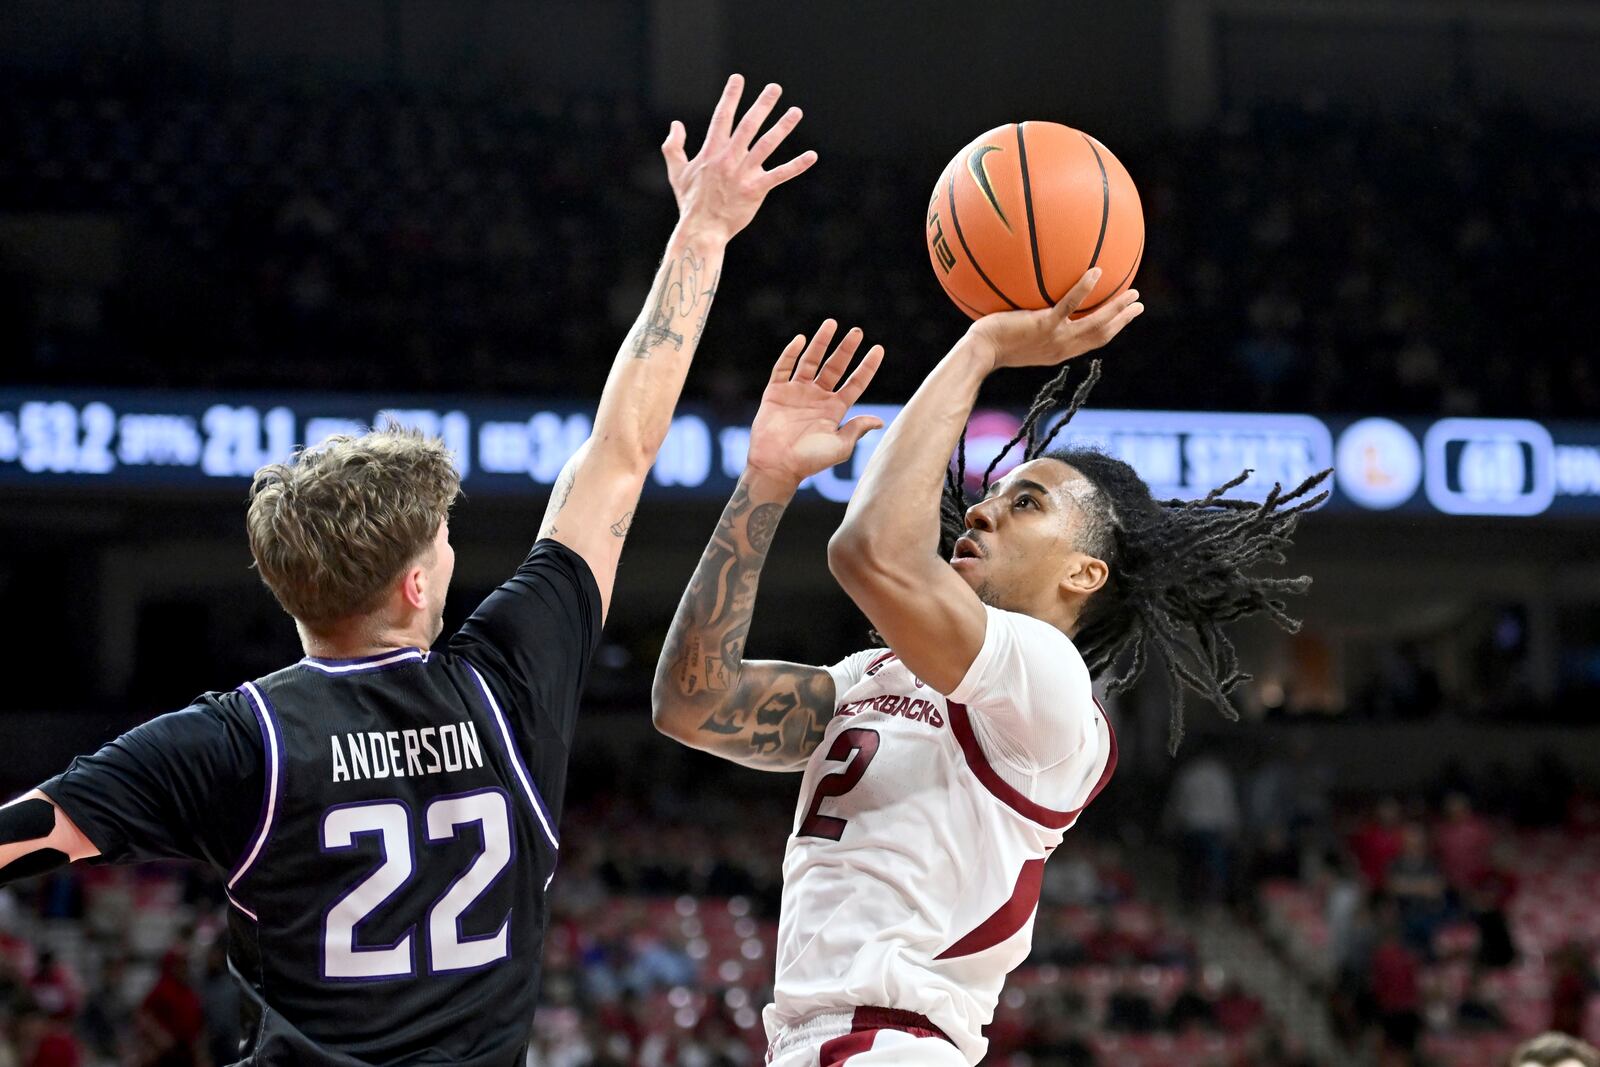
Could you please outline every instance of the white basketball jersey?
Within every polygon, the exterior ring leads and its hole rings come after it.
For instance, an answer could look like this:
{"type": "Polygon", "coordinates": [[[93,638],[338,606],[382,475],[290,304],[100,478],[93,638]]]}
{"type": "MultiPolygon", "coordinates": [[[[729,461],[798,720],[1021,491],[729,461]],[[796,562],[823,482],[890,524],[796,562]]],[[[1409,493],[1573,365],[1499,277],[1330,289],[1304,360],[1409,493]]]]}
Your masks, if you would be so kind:
{"type": "Polygon", "coordinates": [[[866,1005],[926,1015],[976,1065],[988,1046],[981,1029],[991,1020],[1006,975],[1028,956],[1045,860],[1114,771],[1117,745],[1106,716],[1093,695],[1087,668],[1070,640],[1056,628],[1028,616],[987,608],[986,642],[966,676],[947,698],[916,679],[893,653],[880,649],[855,654],[834,667],[836,713],[807,765],[785,860],[774,997],[764,1016],[769,1038],[815,1014],[866,1005]]]}

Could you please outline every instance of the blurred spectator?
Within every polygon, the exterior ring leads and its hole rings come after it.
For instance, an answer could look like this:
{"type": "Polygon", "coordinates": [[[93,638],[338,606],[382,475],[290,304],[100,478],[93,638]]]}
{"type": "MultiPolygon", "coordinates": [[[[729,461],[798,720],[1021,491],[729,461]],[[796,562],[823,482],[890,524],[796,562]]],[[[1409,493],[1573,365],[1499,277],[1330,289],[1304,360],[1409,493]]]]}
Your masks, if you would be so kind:
{"type": "Polygon", "coordinates": [[[1386,796],[1376,805],[1351,836],[1349,845],[1368,887],[1379,888],[1384,886],[1390,865],[1402,851],[1401,810],[1398,800],[1386,796]]]}
{"type": "Polygon", "coordinates": [[[79,1067],[84,1062],[82,1046],[65,1021],[35,1001],[25,1000],[14,1010],[15,1048],[19,1067],[79,1067]]]}
{"type": "Polygon", "coordinates": [[[1373,934],[1371,920],[1366,908],[1367,892],[1356,877],[1351,860],[1344,853],[1334,853],[1327,861],[1325,880],[1324,917],[1328,932],[1328,947],[1334,975],[1343,976],[1365,973],[1372,946],[1373,934]]]}
{"type": "Polygon", "coordinates": [[[198,1067],[203,1061],[204,1016],[200,998],[189,982],[186,950],[182,947],[173,947],[163,955],[157,980],[143,1001],[134,1019],[138,1040],[135,1061],[141,1067],[198,1067]]]}
{"type": "Polygon", "coordinates": [[[628,947],[631,962],[626,968],[624,979],[627,988],[639,994],[649,993],[652,989],[692,984],[696,977],[695,965],[682,948],[670,942],[664,934],[642,923],[629,934],[628,947]]]}
{"type": "Polygon", "coordinates": [[[1085,949],[1087,958],[1094,963],[1104,965],[1123,965],[1139,962],[1145,958],[1148,946],[1146,939],[1118,919],[1116,911],[1108,906],[1100,910],[1097,928],[1087,938],[1085,949]]]}
{"type": "MultiPolygon", "coordinates": [[[[188,93],[144,75],[90,89],[30,85],[14,74],[0,109],[0,134],[15,148],[0,171],[0,211],[21,216],[79,215],[115,219],[140,259],[112,281],[46,279],[7,267],[0,277],[1,340],[20,378],[42,382],[375,388],[398,366],[416,386],[593,394],[605,363],[583,357],[615,347],[652,265],[637,235],[671,228],[671,203],[637,103],[575,97],[534,102],[515,93],[435,96],[416,86],[354,91],[258,81],[188,93]],[[531,323],[555,322],[540,360],[523,359],[531,323]],[[191,293],[182,321],[144,312],[191,293]]],[[[1135,360],[1183,350],[1206,358],[1166,361],[1163,375],[1108,377],[1097,400],[1111,406],[1372,410],[1397,414],[1580,415],[1600,408],[1600,380],[1582,346],[1597,326],[1579,286],[1549,287],[1516,326],[1484,311],[1523,281],[1518,266],[1537,255],[1551,277],[1580,277],[1600,225],[1588,128],[1501,108],[1468,107],[1412,118],[1351,110],[1278,108],[1228,113],[1209,130],[1159,130],[1118,149],[1144,194],[1153,234],[1137,283],[1149,298],[1150,318],[1118,344],[1135,360]]],[[[917,234],[928,178],[945,162],[933,138],[925,155],[850,159],[848,166],[817,172],[763,210],[774,240],[754,249],[749,280],[730,279],[725,293],[740,352],[709,345],[697,400],[748,397],[755,380],[743,351],[780,347],[797,316],[865,314],[869,333],[923,349],[954,337],[962,323],[920,260],[878,233],[917,234]]],[[[1437,704],[1437,678],[1401,656],[1383,706],[1397,715],[1424,713],[1437,704]]],[[[916,371],[907,363],[879,373],[884,395],[906,395],[916,371]]],[[[1032,386],[1022,379],[993,383],[1004,403],[1024,401],[1032,386]]]]}
{"type": "MultiPolygon", "coordinates": [[[[120,953],[111,953],[103,961],[98,977],[85,998],[86,1006],[79,1026],[93,1052],[104,1059],[119,1058],[121,1037],[128,1032],[132,1025],[136,1004],[128,995],[127,959],[120,953]]],[[[219,1063],[229,1063],[233,1061],[220,1059],[219,1063]]]]}
{"type": "Polygon", "coordinates": [[[1386,902],[1379,911],[1379,939],[1372,955],[1370,993],[1382,1032],[1383,1044],[1388,1062],[1407,1064],[1414,1055],[1421,1030],[1419,971],[1420,959],[1402,936],[1398,912],[1392,902],[1386,902]]]}
{"type": "Polygon", "coordinates": [[[1191,902],[1218,903],[1225,899],[1230,887],[1234,842],[1242,824],[1232,771],[1214,753],[1201,749],[1176,775],[1168,797],[1164,823],[1176,832],[1179,844],[1184,899],[1191,902]]]}
{"type": "Polygon", "coordinates": [[[1389,866],[1385,882],[1385,890],[1396,903],[1407,940],[1419,953],[1431,953],[1434,932],[1444,920],[1446,909],[1445,885],[1444,880],[1430,854],[1426,831],[1422,824],[1413,822],[1404,826],[1401,837],[1401,852],[1389,866]]]}
{"type": "Polygon", "coordinates": [[[72,969],[59,959],[54,952],[48,950],[40,953],[32,975],[28,982],[28,992],[39,1010],[61,1020],[74,1018],[80,1010],[82,998],[82,983],[72,969]]]}
{"type": "Polygon", "coordinates": [[[1597,990],[1596,978],[1589,954],[1584,946],[1574,941],[1567,944],[1558,954],[1553,967],[1551,990],[1551,1006],[1550,1029],[1562,1033],[1584,1033],[1585,1015],[1589,997],[1597,990]]]}
{"type": "Polygon", "coordinates": [[[206,1032],[206,1046],[212,1067],[233,1063],[240,1057],[242,1044],[240,991],[228,968],[225,941],[219,939],[208,947],[200,980],[199,993],[206,1032]]]}
{"type": "Polygon", "coordinates": [[[1478,930],[1478,946],[1477,963],[1489,968],[1507,967],[1515,961],[1517,953],[1510,926],[1508,910],[1518,885],[1517,876],[1510,868],[1513,861],[1508,857],[1497,859],[1467,892],[1465,899],[1467,910],[1478,930]]]}
{"type": "Polygon", "coordinates": [[[1474,812],[1467,795],[1454,791],[1445,797],[1444,816],[1434,831],[1434,838],[1440,869],[1449,888],[1462,893],[1477,884],[1488,874],[1493,833],[1487,821],[1474,812]]]}
{"type": "Polygon", "coordinates": [[[1508,1067],[1600,1067],[1600,1049],[1564,1033],[1549,1032],[1540,1035],[1518,1046],[1508,1062],[1508,1067]]]}
{"type": "Polygon", "coordinates": [[[1217,1024],[1223,1032],[1232,1035],[1243,1035],[1255,1029],[1265,1018],[1265,1010],[1260,1000],[1243,989],[1236,979],[1229,979],[1218,996],[1215,1007],[1217,1024]]]}

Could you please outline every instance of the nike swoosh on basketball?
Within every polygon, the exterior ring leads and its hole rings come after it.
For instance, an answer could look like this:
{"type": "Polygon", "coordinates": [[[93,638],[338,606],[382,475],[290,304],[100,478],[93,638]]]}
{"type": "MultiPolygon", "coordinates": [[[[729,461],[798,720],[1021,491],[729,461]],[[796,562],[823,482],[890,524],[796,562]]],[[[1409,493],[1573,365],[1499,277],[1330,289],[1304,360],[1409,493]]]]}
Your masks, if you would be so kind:
{"type": "Polygon", "coordinates": [[[968,155],[967,164],[976,184],[1009,232],[1014,232],[1003,210],[999,204],[986,169],[986,155],[992,152],[1003,151],[999,147],[991,145],[981,145],[968,155]]]}

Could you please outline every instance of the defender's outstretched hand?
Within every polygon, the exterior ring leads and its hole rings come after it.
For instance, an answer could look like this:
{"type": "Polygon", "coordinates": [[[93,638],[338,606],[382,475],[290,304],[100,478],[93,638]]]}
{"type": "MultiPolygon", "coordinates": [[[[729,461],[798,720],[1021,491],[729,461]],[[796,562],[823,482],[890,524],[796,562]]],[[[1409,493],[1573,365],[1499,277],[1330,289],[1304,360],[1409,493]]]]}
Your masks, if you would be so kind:
{"type": "Polygon", "coordinates": [[[1057,305],[1051,308],[994,313],[977,320],[967,333],[993,360],[994,368],[1056,365],[1104,346],[1145,309],[1136,290],[1130,289],[1106,301],[1103,305],[1078,320],[1071,317],[1093,289],[1102,274],[1099,268],[1091,268],[1057,305]]]}
{"type": "Polygon", "coordinates": [[[864,337],[860,328],[852,328],[824,360],[837,328],[835,320],[825,320],[809,341],[799,334],[784,349],[775,366],[752,425],[747,460],[748,468],[797,486],[801,481],[848,458],[863,435],[884,424],[874,416],[858,416],[840,425],[845,413],[857,402],[879,367],[885,350],[879,345],[872,346],[855,370],[840,384],[864,337]]]}
{"type": "Polygon", "coordinates": [[[743,89],[742,75],[731,75],[713,114],[702,147],[692,159],[685,154],[686,128],[674,119],[662,149],[681,218],[718,235],[725,242],[749,224],[769,191],[808,169],[817,161],[817,153],[808,150],[769,171],[762,166],[800,122],[802,111],[796,107],[789,108],[768,131],[756,139],[756,135],[772,111],[782,91],[780,85],[768,83],[735,127],[734,117],[743,89]]]}

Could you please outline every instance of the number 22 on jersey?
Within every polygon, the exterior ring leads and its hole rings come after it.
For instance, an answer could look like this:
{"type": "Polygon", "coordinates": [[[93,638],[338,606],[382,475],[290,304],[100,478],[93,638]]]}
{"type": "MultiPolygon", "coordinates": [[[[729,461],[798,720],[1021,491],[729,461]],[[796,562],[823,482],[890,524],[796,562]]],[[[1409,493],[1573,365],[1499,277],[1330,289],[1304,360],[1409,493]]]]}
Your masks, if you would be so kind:
{"type": "MultiPolygon", "coordinates": [[[[410,810],[399,801],[387,800],[343,805],[328,810],[322,819],[321,846],[324,852],[338,852],[358,847],[358,838],[371,834],[378,837],[383,861],[330,908],[323,921],[323,978],[334,980],[369,980],[415,976],[412,929],[389,946],[361,946],[356,943],[357,926],[409,882],[416,870],[410,810]]],[[[426,924],[428,973],[460,972],[494,963],[508,956],[509,914],[493,934],[469,937],[460,932],[460,917],[510,864],[513,849],[508,799],[503,791],[492,789],[436,798],[428,803],[423,816],[425,843],[453,840],[464,827],[477,825],[482,847],[470,865],[429,908],[426,924]]]]}

